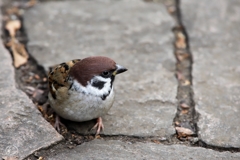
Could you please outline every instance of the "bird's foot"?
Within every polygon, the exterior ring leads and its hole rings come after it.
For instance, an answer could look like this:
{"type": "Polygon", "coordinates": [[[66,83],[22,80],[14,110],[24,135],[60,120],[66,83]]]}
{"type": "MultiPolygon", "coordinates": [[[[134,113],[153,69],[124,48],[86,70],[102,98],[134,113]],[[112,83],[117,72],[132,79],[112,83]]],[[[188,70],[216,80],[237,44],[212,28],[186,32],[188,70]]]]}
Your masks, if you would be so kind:
{"type": "Polygon", "coordinates": [[[98,128],[97,129],[95,136],[99,134],[102,128],[102,130],[104,130],[104,126],[102,120],[102,119],[100,116],[98,119],[97,117],[97,122],[93,127],[91,130],[98,128]]]}
{"type": "Polygon", "coordinates": [[[60,134],[61,129],[60,131],[60,126],[62,126],[66,128],[66,127],[60,120],[60,118],[57,114],[56,116],[54,126],[54,127],[60,134]]]}

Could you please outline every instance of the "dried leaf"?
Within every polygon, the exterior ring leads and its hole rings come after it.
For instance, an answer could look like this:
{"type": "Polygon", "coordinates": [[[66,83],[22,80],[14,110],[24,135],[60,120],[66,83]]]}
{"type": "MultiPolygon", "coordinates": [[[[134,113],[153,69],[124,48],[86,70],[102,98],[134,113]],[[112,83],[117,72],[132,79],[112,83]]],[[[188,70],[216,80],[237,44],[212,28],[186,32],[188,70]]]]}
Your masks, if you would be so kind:
{"type": "Polygon", "coordinates": [[[29,57],[24,45],[20,43],[14,38],[13,38],[9,44],[6,45],[10,46],[11,50],[13,54],[14,64],[15,67],[17,68],[26,63],[28,59],[28,57],[29,57]]]}
{"type": "Polygon", "coordinates": [[[180,104],[181,108],[185,109],[189,109],[191,107],[185,103],[182,103],[180,104]]]}
{"type": "Polygon", "coordinates": [[[190,136],[195,134],[193,131],[187,128],[181,127],[175,127],[176,130],[179,136],[182,137],[190,136]]]}
{"type": "Polygon", "coordinates": [[[45,119],[49,119],[47,118],[49,117],[47,113],[48,111],[47,104],[43,104],[45,105],[37,105],[38,110],[40,111],[45,119]]]}
{"type": "Polygon", "coordinates": [[[27,62],[27,59],[16,53],[14,53],[14,65],[16,68],[20,68],[19,67],[27,62]]]}
{"type": "Polygon", "coordinates": [[[185,49],[187,45],[186,44],[186,39],[185,35],[181,32],[178,32],[177,37],[177,39],[176,44],[175,42],[177,48],[181,49],[185,49]]]}
{"type": "Polygon", "coordinates": [[[101,136],[100,135],[96,135],[95,138],[96,139],[101,139],[101,136]]]}
{"type": "Polygon", "coordinates": [[[190,58],[190,54],[185,53],[183,54],[179,53],[181,54],[177,54],[177,57],[178,61],[182,61],[186,59],[190,58]]]}
{"type": "Polygon", "coordinates": [[[180,126],[180,122],[178,121],[176,121],[175,124],[176,126],[180,126]]]}
{"type": "Polygon", "coordinates": [[[6,23],[5,27],[6,31],[7,29],[11,37],[15,37],[16,33],[16,31],[20,29],[21,28],[21,24],[20,20],[16,19],[17,20],[11,20],[6,23]]]}
{"type": "Polygon", "coordinates": [[[38,159],[39,160],[43,160],[44,158],[40,156],[38,159]]]}
{"type": "Polygon", "coordinates": [[[1,158],[4,160],[19,160],[19,158],[15,156],[6,156],[1,158]]]}
{"type": "Polygon", "coordinates": [[[40,78],[40,76],[36,74],[35,73],[34,78],[39,80],[40,78]]]}
{"type": "Polygon", "coordinates": [[[189,80],[185,80],[182,84],[184,86],[191,85],[191,82],[189,80]]]}
{"type": "Polygon", "coordinates": [[[157,144],[161,144],[161,142],[157,140],[152,140],[152,142],[157,144]]]}
{"type": "Polygon", "coordinates": [[[31,0],[26,3],[26,7],[28,7],[28,8],[33,6],[36,5],[37,1],[38,0],[31,0]]]}
{"type": "Polygon", "coordinates": [[[184,108],[181,112],[181,114],[187,114],[189,110],[185,109],[184,108]]]}

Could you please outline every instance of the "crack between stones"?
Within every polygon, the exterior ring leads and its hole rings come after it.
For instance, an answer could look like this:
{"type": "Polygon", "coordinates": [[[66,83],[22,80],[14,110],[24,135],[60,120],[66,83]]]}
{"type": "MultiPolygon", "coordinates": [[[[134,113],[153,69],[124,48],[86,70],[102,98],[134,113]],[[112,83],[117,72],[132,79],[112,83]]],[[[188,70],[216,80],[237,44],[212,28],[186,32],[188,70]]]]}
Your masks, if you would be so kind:
{"type": "Polygon", "coordinates": [[[198,137],[197,132],[198,134],[197,122],[199,115],[195,109],[195,105],[193,96],[192,81],[192,62],[193,64],[192,55],[190,49],[188,37],[186,30],[182,22],[181,16],[180,5],[180,0],[175,0],[174,4],[167,6],[168,12],[171,14],[175,21],[175,25],[172,30],[175,37],[173,44],[174,44],[174,54],[177,61],[176,64],[176,77],[178,81],[177,100],[178,100],[177,111],[175,118],[173,120],[177,135],[180,140],[188,140],[192,137],[198,137]]]}
{"type": "Polygon", "coordinates": [[[240,152],[240,148],[229,147],[225,147],[210,145],[203,141],[198,134],[199,129],[197,125],[198,120],[200,115],[195,109],[194,94],[192,80],[192,68],[193,62],[192,55],[190,47],[190,42],[187,31],[184,25],[182,20],[181,5],[180,6],[181,0],[174,0],[174,3],[166,4],[168,12],[172,16],[175,21],[175,25],[172,30],[175,37],[175,39],[173,43],[174,47],[174,54],[177,61],[176,64],[176,77],[178,81],[177,100],[178,100],[177,111],[176,115],[173,121],[176,131],[177,137],[179,140],[190,141],[191,146],[202,147],[207,149],[211,149],[216,151],[223,152],[227,151],[234,152],[240,152]]]}
{"type": "Polygon", "coordinates": [[[211,145],[210,145],[200,139],[196,145],[193,146],[195,146],[202,147],[208,149],[210,149],[221,152],[225,152],[228,151],[233,153],[240,152],[240,148],[228,147],[230,148],[217,146],[211,145]]]}

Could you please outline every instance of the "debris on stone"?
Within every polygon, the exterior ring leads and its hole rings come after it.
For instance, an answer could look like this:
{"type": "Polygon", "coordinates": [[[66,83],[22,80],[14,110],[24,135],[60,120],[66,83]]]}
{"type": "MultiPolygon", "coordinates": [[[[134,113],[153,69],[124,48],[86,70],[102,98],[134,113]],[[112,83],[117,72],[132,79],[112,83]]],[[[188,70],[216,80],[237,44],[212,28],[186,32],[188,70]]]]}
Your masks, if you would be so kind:
{"type": "Polygon", "coordinates": [[[26,50],[24,45],[18,41],[15,37],[12,37],[10,41],[5,45],[11,50],[13,57],[14,62],[13,62],[15,67],[18,68],[23,65],[27,63],[29,56],[26,50]]]}
{"type": "Polygon", "coordinates": [[[180,104],[181,108],[185,109],[189,109],[190,107],[190,106],[183,102],[181,103],[180,104]]]}
{"type": "Polygon", "coordinates": [[[13,156],[7,156],[9,157],[5,156],[1,158],[4,160],[19,160],[19,157],[13,156]]]}
{"type": "Polygon", "coordinates": [[[20,29],[21,27],[21,23],[19,19],[13,19],[15,20],[10,20],[6,22],[5,29],[8,30],[9,33],[12,38],[14,38],[16,34],[16,31],[20,29]]]}
{"type": "Polygon", "coordinates": [[[17,31],[18,33],[22,26],[22,23],[20,19],[21,13],[20,14],[20,9],[16,7],[11,7],[7,9],[6,9],[4,13],[5,13],[4,17],[5,22],[2,24],[4,24],[4,28],[8,31],[9,36],[10,36],[8,41],[7,41],[5,45],[11,50],[14,62],[13,63],[16,68],[18,68],[23,65],[27,63],[29,56],[26,50],[24,45],[17,39],[17,31]]]}
{"type": "Polygon", "coordinates": [[[175,128],[177,132],[179,137],[185,137],[190,136],[195,134],[193,131],[187,128],[181,127],[175,127],[175,128]]]}
{"type": "Polygon", "coordinates": [[[43,157],[39,157],[38,160],[44,160],[44,158],[43,157]]]}
{"type": "Polygon", "coordinates": [[[157,144],[161,144],[162,143],[158,140],[152,140],[152,142],[157,144]]]}
{"type": "Polygon", "coordinates": [[[182,140],[182,138],[189,136],[196,136],[197,128],[196,126],[198,114],[195,109],[194,96],[193,98],[192,79],[192,55],[189,47],[188,36],[184,26],[181,18],[180,1],[176,0],[174,6],[171,5],[167,6],[169,12],[175,20],[175,25],[173,29],[173,32],[175,36],[174,45],[174,53],[177,61],[176,66],[176,77],[178,81],[178,87],[177,96],[178,102],[177,109],[178,107],[177,113],[174,119],[175,129],[176,129],[177,137],[182,140]]]}
{"type": "Polygon", "coordinates": [[[177,38],[175,44],[178,49],[185,49],[187,45],[186,43],[186,39],[185,35],[181,32],[177,32],[176,37],[177,38]]]}

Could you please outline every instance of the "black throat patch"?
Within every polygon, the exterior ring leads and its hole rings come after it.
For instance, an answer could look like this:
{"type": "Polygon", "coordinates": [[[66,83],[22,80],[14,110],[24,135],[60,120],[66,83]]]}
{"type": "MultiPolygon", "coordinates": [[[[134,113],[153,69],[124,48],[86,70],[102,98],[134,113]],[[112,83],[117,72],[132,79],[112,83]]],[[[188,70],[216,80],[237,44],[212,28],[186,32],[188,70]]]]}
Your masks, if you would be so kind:
{"type": "Polygon", "coordinates": [[[115,80],[115,76],[113,74],[111,77],[111,88],[112,88],[114,80],[115,80]]]}
{"type": "Polygon", "coordinates": [[[105,100],[108,96],[110,94],[111,90],[109,90],[107,94],[105,94],[102,96],[101,97],[102,100],[105,100]]]}

